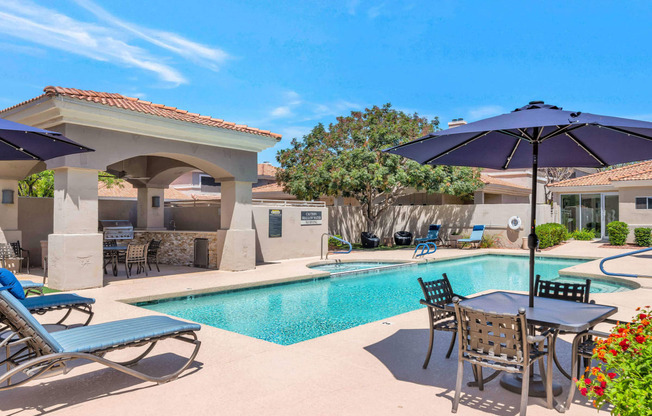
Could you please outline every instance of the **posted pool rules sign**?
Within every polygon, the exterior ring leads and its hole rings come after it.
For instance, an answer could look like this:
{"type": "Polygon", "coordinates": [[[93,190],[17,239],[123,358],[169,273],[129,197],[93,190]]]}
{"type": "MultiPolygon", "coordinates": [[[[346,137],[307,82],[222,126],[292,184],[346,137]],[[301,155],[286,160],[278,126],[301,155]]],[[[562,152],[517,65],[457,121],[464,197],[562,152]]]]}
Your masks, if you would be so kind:
{"type": "Polygon", "coordinates": [[[302,226],[307,225],[322,225],[322,211],[301,211],[301,219],[300,223],[302,226]]]}

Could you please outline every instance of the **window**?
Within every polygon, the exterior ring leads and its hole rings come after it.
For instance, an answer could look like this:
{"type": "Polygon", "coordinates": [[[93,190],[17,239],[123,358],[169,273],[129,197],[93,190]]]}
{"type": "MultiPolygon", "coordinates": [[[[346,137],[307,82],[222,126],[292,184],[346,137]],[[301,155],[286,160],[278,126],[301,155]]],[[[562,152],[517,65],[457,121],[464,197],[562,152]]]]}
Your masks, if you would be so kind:
{"type": "Polygon", "coordinates": [[[638,209],[652,209],[652,197],[636,197],[635,200],[635,208],[638,209]]]}
{"type": "Polygon", "coordinates": [[[220,192],[220,182],[216,182],[215,179],[209,176],[205,175],[201,175],[200,178],[200,186],[201,192],[220,192]]]}

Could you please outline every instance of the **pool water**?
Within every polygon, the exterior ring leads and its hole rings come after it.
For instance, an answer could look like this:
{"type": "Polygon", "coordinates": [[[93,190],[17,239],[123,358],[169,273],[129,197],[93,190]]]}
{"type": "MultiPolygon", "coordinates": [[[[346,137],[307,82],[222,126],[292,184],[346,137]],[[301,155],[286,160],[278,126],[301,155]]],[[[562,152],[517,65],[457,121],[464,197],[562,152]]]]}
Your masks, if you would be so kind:
{"type": "MultiPolygon", "coordinates": [[[[422,294],[417,278],[422,277],[426,280],[434,280],[446,272],[455,292],[464,296],[490,289],[517,290],[528,290],[528,257],[484,255],[474,257],[437,262],[375,272],[366,271],[362,274],[347,274],[340,277],[335,277],[197,296],[169,299],[135,304],[141,307],[283,345],[289,345],[418,309],[424,307],[419,304],[422,294]]],[[[560,269],[579,264],[585,260],[546,258],[538,258],[535,271],[546,279],[557,278],[560,269]]],[[[611,292],[622,289],[614,285],[592,281],[591,292],[611,292]]]]}
{"type": "Polygon", "coordinates": [[[386,267],[400,265],[405,264],[403,263],[377,262],[338,262],[336,263],[332,263],[322,264],[311,266],[309,268],[322,271],[327,271],[333,274],[372,269],[373,268],[386,267]]]}

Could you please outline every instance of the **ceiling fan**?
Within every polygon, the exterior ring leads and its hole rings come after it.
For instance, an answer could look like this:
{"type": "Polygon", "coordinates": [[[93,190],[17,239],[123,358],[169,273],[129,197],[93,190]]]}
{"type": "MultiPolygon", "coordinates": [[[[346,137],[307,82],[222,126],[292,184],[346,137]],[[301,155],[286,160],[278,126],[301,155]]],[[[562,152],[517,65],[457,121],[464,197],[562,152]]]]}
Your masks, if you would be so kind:
{"type": "Polygon", "coordinates": [[[143,176],[135,176],[130,174],[125,170],[124,169],[124,159],[122,162],[122,170],[118,171],[117,172],[111,169],[112,170],[107,170],[107,171],[115,176],[119,179],[132,180],[149,180],[150,178],[151,177],[143,176]]]}

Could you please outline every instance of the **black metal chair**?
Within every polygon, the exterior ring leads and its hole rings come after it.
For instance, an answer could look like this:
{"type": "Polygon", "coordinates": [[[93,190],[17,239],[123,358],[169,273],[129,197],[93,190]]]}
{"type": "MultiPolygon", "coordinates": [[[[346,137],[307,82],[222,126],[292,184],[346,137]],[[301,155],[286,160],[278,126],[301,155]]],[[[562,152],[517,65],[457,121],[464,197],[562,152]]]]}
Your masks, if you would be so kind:
{"type": "Polygon", "coordinates": [[[158,261],[160,257],[158,257],[160,245],[162,240],[151,240],[148,246],[147,253],[147,263],[150,271],[152,270],[151,267],[152,261],[156,265],[157,271],[160,272],[158,261]]]}
{"type": "MultiPolygon", "coordinates": [[[[540,275],[536,275],[534,290],[535,296],[556,299],[565,300],[583,303],[589,303],[590,290],[591,280],[586,278],[585,283],[569,283],[550,281],[541,279],[540,275]]],[[[557,355],[555,346],[558,335],[565,333],[562,331],[555,331],[552,342],[553,350],[553,358],[556,366],[564,376],[570,379],[571,375],[566,372],[560,364],[557,355]]]]}
{"type": "Polygon", "coordinates": [[[29,250],[23,249],[20,244],[19,240],[15,242],[10,244],[16,256],[19,260],[19,271],[23,270],[22,269],[23,261],[27,262],[26,263],[26,268],[27,274],[30,274],[30,255],[29,250]]]}
{"type": "Polygon", "coordinates": [[[449,348],[445,357],[448,359],[452,352],[457,334],[457,322],[454,312],[445,310],[444,306],[448,304],[452,303],[454,296],[465,300],[465,297],[455,294],[452,289],[451,285],[445,272],[442,279],[432,281],[424,282],[422,278],[417,278],[425,297],[419,302],[427,307],[429,318],[429,327],[430,331],[429,346],[423,368],[427,369],[432,352],[434,340],[434,331],[440,331],[451,332],[452,336],[449,348]]]}
{"type": "Polygon", "coordinates": [[[413,235],[411,232],[407,231],[397,231],[394,235],[394,241],[396,245],[410,245],[412,241],[413,235]]]}
{"type": "Polygon", "coordinates": [[[521,374],[523,382],[521,394],[520,415],[525,416],[527,408],[531,366],[538,361],[542,379],[545,380],[547,408],[551,409],[553,404],[552,379],[552,357],[551,353],[552,331],[547,331],[537,336],[527,336],[527,322],[524,308],[519,308],[518,315],[493,313],[459,305],[459,299],[454,299],[455,311],[458,322],[458,333],[460,340],[458,348],[458,367],[455,393],[452,412],[456,414],[460,399],[463,376],[464,360],[472,365],[479,389],[483,391],[485,382],[492,379],[502,371],[521,374]],[[496,370],[494,374],[483,380],[482,367],[487,367],[496,370]],[[544,356],[547,356],[545,369],[543,364],[544,356]]]}

